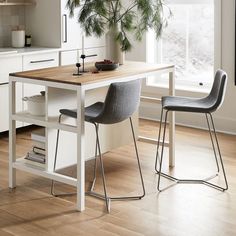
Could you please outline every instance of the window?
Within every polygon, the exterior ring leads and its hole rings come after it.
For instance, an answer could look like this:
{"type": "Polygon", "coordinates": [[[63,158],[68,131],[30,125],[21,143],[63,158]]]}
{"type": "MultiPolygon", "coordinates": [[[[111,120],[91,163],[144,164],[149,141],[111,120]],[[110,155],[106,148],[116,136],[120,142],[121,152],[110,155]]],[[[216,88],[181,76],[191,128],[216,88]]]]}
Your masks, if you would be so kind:
{"type": "MultiPolygon", "coordinates": [[[[174,15],[169,20],[167,29],[165,28],[161,39],[157,42],[153,32],[148,33],[148,41],[147,45],[148,53],[148,61],[152,62],[172,64],[176,64],[176,86],[179,87],[202,88],[206,89],[211,87],[213,81],[215,68],[220,66],[219,60],[220,46],[219,42],[220,24],[216,17],[220,18],[220,14],[216,14],[220,4],[220,0],[170,0],[166,2],[174,15]]],[[[148,79],[148,85],[157,86],[163,85],[163,78],[155,78],[153,77],[148,79]]]]}

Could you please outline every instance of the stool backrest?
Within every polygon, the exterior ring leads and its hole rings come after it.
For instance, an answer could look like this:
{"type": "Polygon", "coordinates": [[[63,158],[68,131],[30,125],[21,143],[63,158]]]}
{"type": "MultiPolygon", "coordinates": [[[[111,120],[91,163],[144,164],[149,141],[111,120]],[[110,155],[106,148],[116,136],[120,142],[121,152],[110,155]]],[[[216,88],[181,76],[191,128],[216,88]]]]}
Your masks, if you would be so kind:
{"type": "Polygon", "coordinates": [[[141,82],[139,79],[134,81],[124,82],[112,83],[109,88],[104,102],[104,105],[102,113],[95,119],[99,123],[108,124],[112,124],[120,122],[132,116],[132,115],[137,109],[139,105],[140,100],[141,82]]]}
{"type": "Polygon", "coordinates": [[[213,104],[211,108],[211,112],[217,110],[222,104],[223,103],[226,89],[227,81],[227,75],[225,71],[218,69],[215,75],[215,76],[212,88],[210,93],[207,98],[207,99],[211,101],[212,105],[213,104]]]}

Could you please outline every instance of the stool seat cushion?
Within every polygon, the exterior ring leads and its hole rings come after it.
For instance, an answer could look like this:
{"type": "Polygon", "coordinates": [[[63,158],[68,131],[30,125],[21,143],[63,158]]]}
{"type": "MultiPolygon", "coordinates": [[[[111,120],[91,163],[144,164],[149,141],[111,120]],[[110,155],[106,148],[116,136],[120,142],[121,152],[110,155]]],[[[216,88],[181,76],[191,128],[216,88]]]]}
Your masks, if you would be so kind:
{"type": "Polygon", "coordinates": [[[205,98],[200,98],[202,99],[184,97],[172,96],[165,96],[163,97],[162,98],[162,105],[165,110],[176,111],[190,112],[205,113],[212,112],[212,111],[214,108],[214,101],[213,99],[205,98]]]}
{"type": "MultiPolygon", "coordinates": [[[[103,107],[104,103],[102,102],[97,102],[85,108],[85,120],[88,122],[93,122],[93,118],[94,119],[100,115],[103,110],[103,107]]],[[[62,114],[73,118],[77,118],[77,110],[75,109],[61,109],[60,112],[62,114]]]]}
{"type": "Polygon", "coordinates": [[[219,69],[216,73],[212,88],[208,96],[201,98],[177,97],[179,96],[166,96],[162,97],[162,105],[163,109],[171,111],[193,112],[200,113],[211,113],[217,110],[222,104],[223,103],[226,86],[227,80],[227,75],[224,71],[219,69]]]}

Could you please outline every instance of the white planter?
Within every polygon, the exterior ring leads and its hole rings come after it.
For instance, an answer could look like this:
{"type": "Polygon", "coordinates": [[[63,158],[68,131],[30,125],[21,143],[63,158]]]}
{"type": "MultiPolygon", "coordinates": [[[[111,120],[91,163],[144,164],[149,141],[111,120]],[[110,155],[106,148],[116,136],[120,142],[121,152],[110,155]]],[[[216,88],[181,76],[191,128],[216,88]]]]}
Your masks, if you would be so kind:
{"type": "Polygon", "coordinates": [[[106,59],[113,61],[113,62],[121,64],[121,65],[124,64],[125,60],[125,53],[121,50],[121,46],[119,42],[116,39],[118,30],[115,27],[112,31],[112,28],[106,35],[106,59]]]}

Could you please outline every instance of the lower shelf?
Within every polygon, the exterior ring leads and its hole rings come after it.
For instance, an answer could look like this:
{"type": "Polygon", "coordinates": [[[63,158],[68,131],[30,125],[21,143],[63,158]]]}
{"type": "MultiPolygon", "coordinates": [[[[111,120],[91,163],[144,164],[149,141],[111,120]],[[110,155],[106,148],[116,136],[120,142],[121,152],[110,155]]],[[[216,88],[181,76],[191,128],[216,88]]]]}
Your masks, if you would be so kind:
{"type": "Polygon", "coordinates": [[[31,161],[25,159],[25,157],[21,157],[23,158],[18,158],[14,164],[14,165],[16,164],[17,166],[20,165],[33,169],[41,171],[45,171],[46,167],[46,164],[43,164],[31,161]]]}
{"type": "Polygon", "coordinates": [[[75,186],[77,186],[77,179],[72,177],[67,176],[53,172],[48,171],[46,170],[46,166],[37,166],[33,164],[28,163],[24,158],[18,158],[13,164],[13,168],[23,171],[39,176],[43,177],[60,182],[70,185],[75,186]]]}
{"type": "Polygon", "coordinates": [[[58,121],[58,117],[48,117],[48,119],[44,116],[34,116],[25,111],[21,112],[19,112],[15,114],[12,115],[12,120],[24,122],[29,124],[33,124],[44,127],[55,129],[59,129],[70,132],[74,133],[78,133],[78,128],[75,126],[70,125],[66,124],[59,124],[58,121]]]}

